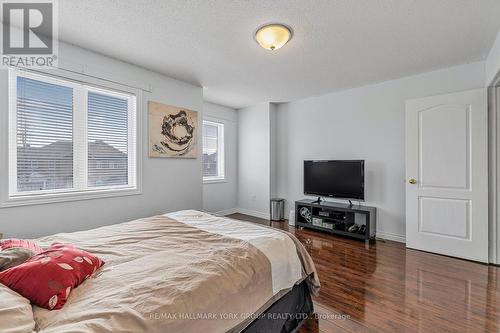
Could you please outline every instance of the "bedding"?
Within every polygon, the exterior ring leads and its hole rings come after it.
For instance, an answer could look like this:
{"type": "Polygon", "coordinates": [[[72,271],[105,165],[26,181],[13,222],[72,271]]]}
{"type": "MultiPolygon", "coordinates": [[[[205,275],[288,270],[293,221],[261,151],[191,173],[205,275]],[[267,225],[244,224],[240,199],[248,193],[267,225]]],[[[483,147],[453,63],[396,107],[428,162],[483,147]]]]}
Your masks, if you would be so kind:
{"type": "Polygon", "coordinates": [[[22,264],[35,254],[32,250],[24,248],[10,248],[0,251],[0,272],[15,266],[22,264]]]}
{"type": "Polygon", "coordinates": [[[32,308],[30,301],[10,289],[2,284],[0,284],[0,332],[5,333],[24,333],[33,332],[35,328],[35,323],[32,308]]]}
{"type": "Polygon", "coordinates": [[[50,310],[62,308],[73,289],[80,285],[84,280],[94,275],[100,267],[104,264],[103,261],[88,252],[76,248],[70,244],[64,244],[54,243],[46,250],[32,257],[25,262],[0,273],[0,282],[30,300],[31,303],[50,310]]]}
{"type": "Polygon", "coordinates": [[[36,254],[37,254],[43,251],[43,248],[33,241],[21,239],[6,239],[4,240],[0,240],[0,251],[1,251],[12,248],[23,248],[31,250],[36,254]]]}
{"type": "Polygon", "coordinates": [[[62,310],[50,311],[34,305],[33,314],[36,325],[35,330],[46,333],[59,332],[239,332],[249,325],[255,318],[299,283],[306,282],[310,291],[314,294],[318,292],[320,286],[311,258],[297,239],[286,232],[246,222],[239,221],[190,210],[152,217],[81,232],[58,234],[37,240],[45,243],[56,242],[73,244],[79,248],[97,255],[106,262],[98,275],[83,282],[80,287],[73,290],[62,310]]]}

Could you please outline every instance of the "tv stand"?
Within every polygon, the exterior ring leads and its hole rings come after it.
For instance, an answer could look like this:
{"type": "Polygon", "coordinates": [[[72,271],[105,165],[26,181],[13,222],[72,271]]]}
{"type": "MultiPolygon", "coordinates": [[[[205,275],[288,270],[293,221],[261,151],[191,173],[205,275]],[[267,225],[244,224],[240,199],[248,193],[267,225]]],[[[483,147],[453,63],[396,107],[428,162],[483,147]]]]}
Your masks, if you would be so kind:
{"type": "Polygon", "coordinates": [[[353,205],[350,200],[349,205],[339,203],[316,200],[301,200],[295,202],[295,221],[297,226],[349,237],[363,240],[367,243],[376,236],[376,207],[353,205]],[[349,231],[349,228],[355,225],[364,226],[364,230],[349,231]]]}
{"type": "Polygon", "coordinates": [[[318,197],[318,199],[314,201],[311,202],[314,203],[320,204],[322,202],[321,197],[318,197]]]}

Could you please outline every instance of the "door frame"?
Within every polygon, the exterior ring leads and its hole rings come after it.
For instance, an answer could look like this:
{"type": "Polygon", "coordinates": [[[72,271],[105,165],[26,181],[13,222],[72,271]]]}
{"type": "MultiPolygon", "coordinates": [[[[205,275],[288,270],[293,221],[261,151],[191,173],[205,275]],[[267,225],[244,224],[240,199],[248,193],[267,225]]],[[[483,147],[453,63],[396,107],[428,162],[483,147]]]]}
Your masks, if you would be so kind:
{"type": "Polygon", "coordinates": [[[488,125],[489,159],[488,163],[489,169],[489,254],[489,263],[500,265],[500,259],[500,197],[499,193],[500,185],[500,154],[497,152],[500,146],[500,71],[492,84],[487,90],[488,96],[488,125]]]}

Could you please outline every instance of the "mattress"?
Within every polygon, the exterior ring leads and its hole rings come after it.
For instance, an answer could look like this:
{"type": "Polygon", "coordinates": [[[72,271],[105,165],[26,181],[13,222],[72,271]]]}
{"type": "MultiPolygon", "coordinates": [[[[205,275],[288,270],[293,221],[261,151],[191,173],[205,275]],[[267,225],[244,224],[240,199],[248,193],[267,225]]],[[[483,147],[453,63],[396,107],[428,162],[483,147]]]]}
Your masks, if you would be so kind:
{"type": "Polygon", "coordinates": [[[60,310],[49,311],[33,305],[31,313],[24,314],[32,317],[34,330],[46,333],[53,332],[238,332],[244,329],[272,304],[288,293],[296,284],[305,283],[313,294],[318,292],[319,284],[312,260],[298,240],[292,235],[280,230],[191,210],[187,210],[84,231],[58,234],[36,240],[46,244],[54,242],[71,243],[102,258],[106,263],[98,274],[73,290],[65,306],[60,310]]]}

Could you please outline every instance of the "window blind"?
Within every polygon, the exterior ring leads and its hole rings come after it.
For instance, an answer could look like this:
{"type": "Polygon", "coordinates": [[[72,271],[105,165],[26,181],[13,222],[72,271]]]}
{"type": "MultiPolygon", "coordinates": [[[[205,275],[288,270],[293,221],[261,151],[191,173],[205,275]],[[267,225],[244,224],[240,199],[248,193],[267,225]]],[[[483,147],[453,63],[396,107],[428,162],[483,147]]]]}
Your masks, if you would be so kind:
{"type": "Polygon", "coordinates": [[[137,190],[137,123],[136,95],[119,90],[113,90],[97,86],[88,85],[81,82],[33,73],[9,70],[9,200],[26,203],[32,200],[43,200],[68,196],[97,196],[100,192],[104,196],[123,191],[130,193],[137,190]]]}
{"type": "Polygon", "coordinates": [[[218,126],[204,121],[203,128],[203,177],[211,177],[218,176],[218,126]]]}
{"type": "Polygon", "coordinates": [[[126,99],[94,92],[88,92],[88,186],[91,187],[125,185],[128,185],[128,100],[126,99]]]}
{"type": "Polygon", "coordinates": [[[224,171],[224,123],[205,120],[203,122],[203,177],[205,181],[220,181],[225,179],[224,171]]]}
{"type": "Polygon", "coordinates": [[[16,96],[17,118],[17,191],[22,192],[46,190],[68,189],[73,187],[73,89],[65,86],[39,81],[24,77],[18,77],[16,86],[17,92],[16,96]]]}

